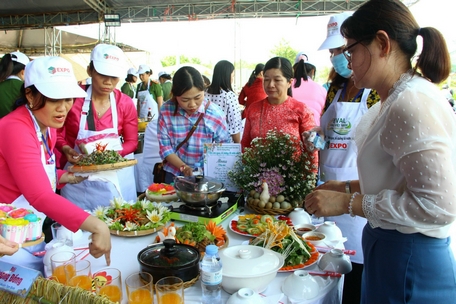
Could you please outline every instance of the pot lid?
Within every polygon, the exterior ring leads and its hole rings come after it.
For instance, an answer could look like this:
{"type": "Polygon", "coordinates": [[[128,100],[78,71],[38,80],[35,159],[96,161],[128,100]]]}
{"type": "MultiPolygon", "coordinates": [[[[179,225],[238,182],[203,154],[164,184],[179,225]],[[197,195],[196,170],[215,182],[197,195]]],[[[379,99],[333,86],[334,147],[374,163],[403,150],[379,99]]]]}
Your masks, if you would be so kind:
{"type": "Polygon", "coordinates": [[[211,177],[195,176],[176,176],[174,180],[174,186],[176,190],[185,192],[204,193],[215,193],[223,189],[224,184],[211,177]]]}
{"type": "Polygon", "coordinates": [[[238,277],[244,277],[257,276],[269,273],[273,271],[277,271],[284,265],[284,259],[280,254],[268,249],[262,247],[250,245],[238,245],[236,246],[232,246],[224,249],[219,252],[220,257],[224,265],[230,265],[230,267],[224,267],[223,272],[223,276],[238,277]]]}
{"type": "Polygon", "coordinates": [[[173,239],[167,239],[162,243],[158,243],[142,250],[138,255],[138,260],[142,263],[149,266],[163,268],[175,267],[176,268],[192,265],[199,263],[200,257],[199,251],[194,247],[182,244],[177,244],[173,239]]]}

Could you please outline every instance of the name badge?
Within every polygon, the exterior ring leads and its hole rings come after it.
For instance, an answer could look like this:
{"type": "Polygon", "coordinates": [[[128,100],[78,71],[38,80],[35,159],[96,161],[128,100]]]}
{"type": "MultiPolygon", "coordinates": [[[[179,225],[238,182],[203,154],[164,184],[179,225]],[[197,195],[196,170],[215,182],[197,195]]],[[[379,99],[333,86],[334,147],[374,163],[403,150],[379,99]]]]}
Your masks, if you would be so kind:
{"type": "Polygon", "coordinates": [[[34,282],[37,278],[41,276],[40,272],[36,270],[24,267],[19,266],[4,262],[0,261],[0,290],[2,290],[18,295],[25,298],[30,291],[32,287],[34,282]]]}

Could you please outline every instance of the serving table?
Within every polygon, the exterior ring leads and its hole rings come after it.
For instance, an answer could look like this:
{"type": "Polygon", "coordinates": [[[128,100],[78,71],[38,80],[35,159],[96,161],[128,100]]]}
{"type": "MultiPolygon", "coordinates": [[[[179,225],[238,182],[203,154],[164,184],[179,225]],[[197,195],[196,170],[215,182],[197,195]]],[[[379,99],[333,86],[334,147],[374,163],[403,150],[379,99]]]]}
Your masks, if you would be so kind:
{"type": "MultiPolygon", "coordinates": [[[[140,270],[136,255],[149,244],[153,243],[156,237],[156,233],[147,236],[131,237],[112,236],[111,267],[117,268],[121,271],[122,275],[124,294],[122,304],[127,302],[124,280],[131,274],[140,270]]],[[[326,304],[334,304],[341,303],[342,293],[343,278],[333,278],[325,277],[326,285],[320,295],[311,301],[301,302],[299,303],[326,304]]],[[[290,303],[285,295],[282,294],[281,287],[282,283],[291,272],[283,272],[277,274],[276,278],[270,283],[265,291],[260,294],[265,297],[265,303],[271,304],[284,303],[282,304],[290,303]]],[[[238,245],[250,239],[248,237],[236,234],[228,227],[231,220],[240,214],[241,209],[230,215],[221,225],[226,229],[229,240],[229,246],[238,245]]],[[[194,285],[185,289],[185,304],[201,303],[201,288],[199,280],[194,285]]],[[[96,259],[89,255],[83,257],[91,261],[93,273],[103,268],[107,267],[104,257],[96,259]]],[[[225,303],[231,294],[222,291],[223,304],[225,303]]],[[[306,270],[319,270],[317,264],[307,267],[306,270]]],[[[84,236],[78,240],[87,242],[88,233],[84,231],[84,236]]],[[[183,226],[184,222],[175,221],[176,226],[183,226]]],[[[74,246],[78,246],[77,241],[74,246]]],[[[224,265],[224,267],[229,267],[229,265],[224,265]]]]}

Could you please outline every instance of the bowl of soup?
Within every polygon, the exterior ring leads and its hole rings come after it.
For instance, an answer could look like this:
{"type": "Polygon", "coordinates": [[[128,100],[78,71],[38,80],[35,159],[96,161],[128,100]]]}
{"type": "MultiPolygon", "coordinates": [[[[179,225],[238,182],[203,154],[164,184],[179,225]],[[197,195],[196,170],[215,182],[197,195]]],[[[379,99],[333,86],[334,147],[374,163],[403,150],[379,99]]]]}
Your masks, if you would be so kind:
{"type": "Polygon", "coordinates": [[[298,225],[294,225],[294,229],[296,233],[296,234],[301,235],[306,234],[304,233],[312,232],[316,230],[316,226],[315,226],[311,224],[300,224],[298,225]]]}
{"type": "Polygon", "coordinates": [[[303,234],[302,237],[304,240],[311,243],[315,246],[326,246],[325,242],[326,238],[325,234],[319,232],[311,231],[313,232],[308,232],[303,234]]]}

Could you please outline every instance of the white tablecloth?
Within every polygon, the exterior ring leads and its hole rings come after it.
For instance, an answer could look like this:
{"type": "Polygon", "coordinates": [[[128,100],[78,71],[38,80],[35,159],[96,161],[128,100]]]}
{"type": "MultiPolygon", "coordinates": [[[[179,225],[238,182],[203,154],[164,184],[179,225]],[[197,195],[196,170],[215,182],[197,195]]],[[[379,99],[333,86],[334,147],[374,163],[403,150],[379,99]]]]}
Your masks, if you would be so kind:
{"type": "MultiPolygon", "coordinates": [[[[111,266],[121,270],[123,281],[131,274],[140,270],[137,258],[138,253],[149,244],[153,243],[157,233],[151,235],[138,237],[126,237],[112,236],[111,266]]],[[[328,284],[318,297],[309,301],[301,303],[324,304],[334,304],[341,303],[343,279],[333,278],[325,278],[328,282],[328,284]]],[[[278,273],[276,277],[262,294],[265,298],[265,302],[269,304],[285,303],[289,303],[286,296],[281,293],[281,285],[283,281],[290,273],[278,273]]],[[[221,225],[227,230],[229,241],[229,245],[237,245],[249,239],[235,233],[228,228],[229,223],[231,219],[239,214],[239,210],[225,220],[221,225]]],[[[185,303],[201,303],[201,287],[199,281],[196,284],[185,290],[185,303]]],[[[97,271],[103,268],[107,267],[104,257],[96,259],[89,255],[84,258],[90,260],[93,272],[97,271]]],[[[230,295],[222,290],[222,297],[225,303],[230,295]]],[[[82,243],[76,243],[74,247],[84,245],[84,240],[87,240],[87,235],[81,238],[82,243]]],[[[123,303],[127,303],[126,297],[125,286],[123,286],[124,292],[123,303]]],[[[313,270],[320,270],[316,264],[310,268],[313,270]]],[[[185,224],[182,222],[176,222],[177,226],[185,224]]],[[[81,253],[79,257],[85,256],[81,253]]]]}

